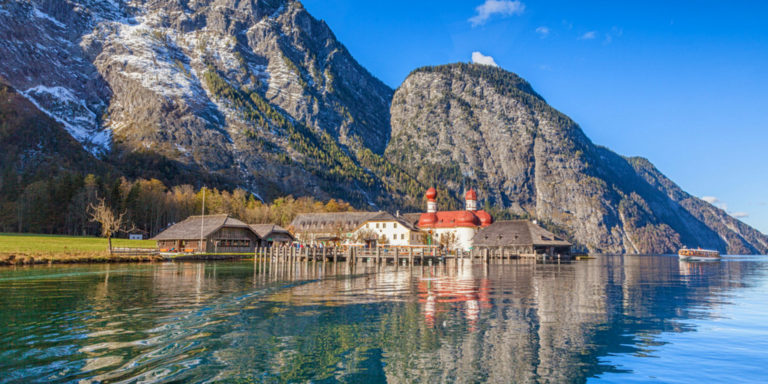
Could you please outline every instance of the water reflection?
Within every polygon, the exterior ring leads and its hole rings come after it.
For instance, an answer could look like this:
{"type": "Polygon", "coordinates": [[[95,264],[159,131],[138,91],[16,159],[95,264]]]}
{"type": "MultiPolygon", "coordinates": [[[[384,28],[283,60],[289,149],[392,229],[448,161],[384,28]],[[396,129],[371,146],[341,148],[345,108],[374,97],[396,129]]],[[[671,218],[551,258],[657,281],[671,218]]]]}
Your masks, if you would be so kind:
{"type": "Polygon", "coordinates": [[[412,267],[359,264],[249,262],[16,268],[0,270],[0,382],[195,382],[212,381],[261,382],[580,382],[607,373],[629,372],[609,361],[613,355],[651,356],[665,343],[660,333],[696,331],[688,320],[717,316],[719,308],[732,302],[733,293],[765,281],[765,259],[728,260],[720,263],[688,264],[671,257],[605,257],[587,262],[547,265],[524,263],[490,265],[459,263],[412,267]]]}

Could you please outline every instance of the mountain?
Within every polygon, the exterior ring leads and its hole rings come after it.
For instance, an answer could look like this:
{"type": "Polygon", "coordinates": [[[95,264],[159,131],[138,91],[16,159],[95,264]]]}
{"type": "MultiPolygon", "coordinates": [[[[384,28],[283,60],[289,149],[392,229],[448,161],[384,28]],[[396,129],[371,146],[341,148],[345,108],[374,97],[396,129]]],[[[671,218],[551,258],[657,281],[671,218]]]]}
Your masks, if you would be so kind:
{"type": "Polygon", "coordinates": [[[421,210],[424,189],[439,186],[444,207],[458,207],[464,186],[477,185],[489,208],[503,216],[533,217],[593,251],[643,253],[669,252],[682,245],[706,246],[734,253],[768,253],[766,237],[714,207],[683,192],[644,159],[622,157],[593,144],[573,121],[555,110],[521,78],[495,67],[462,64],[415,70],[395,92],[359,65],[324,22],[314,18],[296,0],[0,0],[0,99],[1,148],[5,148],[0,176],[0,210],[11,216],[23,189],[50,176],[69,172],[160,179],[168,185],[191,184],[245,189],[266,202],[287,194],[343,199],[362,209],[421,210]]]}
{"type": "Polygon", "coordinates": [[[0,32],[7,37],[0,42],[0,77],[66,129],[87,151],[129,173],[136,171],[129,158],[141,157],[149,164],[160,162],[174,164],[161,179],[174,180],[179,169],[189,175],[212,175],[224,185],[244,187],[267,201],[284,194],[313,195],[322,198],[341,196],[360,205],[392,206],[392,199],[383,192],[400,188],[385,179],[406,180],[408,176],[390,168],[381,157],[389,138],[389,105],[393,91],[357,63],[324,22],[314,19],[297,0],[179,0],[123,1],[65,0],[0,1],[0,32]]]}
{"type": "Polygon", "coordinates": [[[470,64],[456,64],[416,69],[395,92],[391,109],[392,138],[385,157],[395,164],[411,170],[418,180],[427,183],[437,178],[444,187],[447,204],[455,204],[465,186],[475,185],[491,205],[507,207],[514,216],[536,218],[571,235],[573,240],[592,251],[608,253],[669,253],[684,245],[708,247],[736,254],[768,253],[768,237],[733,218],[724,211],[686,193],[662,174],[645,159],[623,157],[592,143],[575,122],[553,108],[524,80],[514,74],[495,67],[470,64]]]}

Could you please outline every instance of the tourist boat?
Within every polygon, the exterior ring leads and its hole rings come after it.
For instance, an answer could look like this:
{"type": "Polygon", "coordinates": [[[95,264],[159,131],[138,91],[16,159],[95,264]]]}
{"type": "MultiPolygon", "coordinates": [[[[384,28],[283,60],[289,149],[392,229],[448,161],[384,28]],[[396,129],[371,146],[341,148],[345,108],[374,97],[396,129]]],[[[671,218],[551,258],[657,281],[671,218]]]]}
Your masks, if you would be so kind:
{"type": "Polygon", "coordinates": [[[681,260],[698,261],[708,261],[719,260],[721,256],[719,252],[715,250],[695,249],[690,249],[684,248],[678,251],[678,255],[681,260]]]}

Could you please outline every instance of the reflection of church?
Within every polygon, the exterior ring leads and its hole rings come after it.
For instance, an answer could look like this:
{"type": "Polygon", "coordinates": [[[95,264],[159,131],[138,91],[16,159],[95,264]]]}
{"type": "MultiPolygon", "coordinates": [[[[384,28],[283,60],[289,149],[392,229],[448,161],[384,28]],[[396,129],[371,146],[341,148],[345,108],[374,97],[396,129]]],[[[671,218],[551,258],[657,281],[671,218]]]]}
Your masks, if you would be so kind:
{"type": "Polygon", "coordinates": [[[426,324],[431,327],[435,325],[435,318],[438,313],[443,313],[453,310],[460,309],[468,323],[470,330],[474,330],[481,310],[491,308],[489,289],[489,280],[485,278],[477,280],[473,277],[471,268],[460,268],[455,275],[448,275],[426,280],[420,280],[418,286],[419,302],[423,304],[423,308],[426,324]]]}

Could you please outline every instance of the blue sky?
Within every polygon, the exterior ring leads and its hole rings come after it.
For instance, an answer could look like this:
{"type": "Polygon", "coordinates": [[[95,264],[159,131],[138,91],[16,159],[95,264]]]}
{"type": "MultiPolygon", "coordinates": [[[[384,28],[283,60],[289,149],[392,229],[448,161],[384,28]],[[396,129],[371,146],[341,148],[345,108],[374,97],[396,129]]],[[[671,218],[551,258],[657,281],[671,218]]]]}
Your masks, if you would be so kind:
{"type": "Polygon", "coordinates": [[[690,194],[707,198],[767,234],[768,230],[768,2],[680,1],[510,1],[500,0],[418,1],[302,0],[306,8],[316,17],[325,20],[360,63],[395,89],[412,70],[421,66],[472,60],[473,51],[491,57],[499,66],[525,77],[550,104],[573,118],[595,143],[606,146],[623,155],[641,155],[651,160],[658,168],[690,194]]]}

